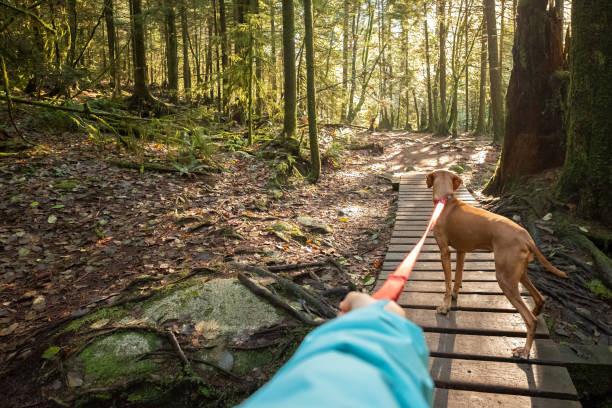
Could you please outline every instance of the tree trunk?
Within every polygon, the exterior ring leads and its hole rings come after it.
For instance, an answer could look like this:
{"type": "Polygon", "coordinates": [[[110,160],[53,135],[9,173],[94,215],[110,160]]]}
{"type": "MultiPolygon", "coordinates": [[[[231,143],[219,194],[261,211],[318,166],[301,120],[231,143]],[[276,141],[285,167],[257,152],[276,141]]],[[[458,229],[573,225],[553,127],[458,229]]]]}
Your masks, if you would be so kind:
{"type": "Polygon", "coordinates": [[[276,79],[277,77],[276,70],[277,62],[276,39],[275,13],[276,9],[276,5],[274,0],[270,0],[270,27],[271,35],[270,33],[271,51],[271,72],[270,79],[275,101],[277,100],[277,83],[276,79]]]}
{"type": "Polygon", "coordinates": [[[107,33],[108,52],[110,69],[109,71],[113,98],[118,97],[120,90],[120,85],[117,67],[116,42],[114,19],[113,0],[104,0],[104,10],[107,33]]]}
{"type": "Polygon", "coordinates": [[[310,180],[315,184],[318,180],[320,175],[321,167],[317,127],[316,103],[314,51],[313,40],[313,19],[312,4],[311,0],[303,0],[304,8],[305,43],[306,59],[307,93],[308,122],[310,147],[311,165],[310,180]]]}
{"type": "Polygon", "coordinates": [[[475,135],[482,135],[486,133],[486,123],[485,119],[486,111],[486,82],[487,78],[486,74],[487,68],[487,39],[486,20],[484,17],[481,35],[481,47],[480,70],[479,99],[477,124],[476,124],[475,135]]]}
{"type": "Polygon", "coordinates": [[[430,64],[430,58],[429,39],[427,17],[427,4],[425,1],[424,6],[425,13],[424,26],[425,35],[426,65],[426,70],[427,92],[427,112],[428,118],[427,127],[427,131],[432,131],[434,124],[433,116],[432,99],[431,75],[430,72],[431,65],[430,64]]]}
{"type": "Polygon", "coordinates": [[[504,137],[504,123],[501,90],[501,73],[498,60],[499,53],[498,48],[497,34],[495,12],[495,0],[484,0],[484,12],[487,23],[488,43],[489,69],[490,83],[491,105],[493,124],[493,143],[500,144],[504,137]]]}
{"type": "Polygon", "coordinates": [[[508,116],[506,132],[499,165],[493,178],[484,190],[489,194],[502,193],[508,185],[524,176],[534,174],[546,169],[562,165],[565,153],[565,131],[564,120],[566,107],[567,83],[567,74],[558,72],[563,63],[559,57],[562,53],[562,45],[559,38],[554,35],[554,12],[546,12],[547,0],[523,0],[519,3],[517,28],[513,49],[514,61],[507,95],[508,116]]]}
{"type": "Polygon", "coordinates": [[[147,70],[146,51],[144,37],[144,16],[142,12],[142,0],[130,0],[130,14],[132,33],[132,46],[134,90],[132,98],[133,105],[139,105],[143,102],[150,103],[153,99],[147,86],[147,70]]]}
{"type": "Polygon", "coordinates": [[[349,0],[343,0],[343,14],[342,27],[343,31],[342,54],[342,91],[341,116],[340,121],[343,122],[346,120],[346,102],[348,87],[348,48],[349,26],[349,0]]]}
{"type": "Polygon", "coordinates": [[[185,4],[185,0],[182,0],[180,9],[181,19],[182,42],[183,60],[183,84],[185,95],[185,99],[187,103],[191,104],[191,73],[189,59],[189,37],[187,25],[187,11],[185,4]]]}
{"type": "Polygon", "coordinates": [[[229,58],[228,56],[229,48],[227,36],[226,19],[225,4],[225,0],[219,0],[219,32],[221,36],[222,74],[221,73],[223,86],[222,87],[222,110],[224,113],[227,109],[229,97],[229,79],[227,73],[229,66],[229,58]]]}
{"type": "Polygon", "coordinates": [[[352,53],[351,62],[351,73],[350,88],[348,100],[347,117],[348,122],[348,116],[352,115],[353,110],[355,90],[356,86],[356,76],[357,78],[356,69],[357,47],[357,35],[360,16],[360,9],[357,4],[359,2],[355,1],[353,5],[354,9],[353,12],[351,30],[352,53]]]}
{"type": "Polygon", "coordinates": [[[296,95],[297,89],[295,55],[295,38],[294,7],[293,0],[282,0],[283,41],[283,55],[284,59],[283,63],[284,71],[284,117],[283,138],[286,140],[295,136],[296,129],[296,95]]]}
{"type": "Polygon", "coordinates": [[[465,129],[466,133],[469,132],[469,119],[470,115],[469,108],[469,58],[470,54],[469,45],[469,29],[468,25],[469,7],[469,3],[470,2],[466,1],[465,16],[465,20],[464,24],[465,28],[465,129]]]}
{"type": "Polygon", "coordinates": [[[445,6],[446,0],[438,0],[438,7],[437,11],[439,23],[439,74],[438,72],[439,80],[440,109],[436,132],[436,136],[446,136],[448,132],[447,110],[446,103],[446,47],[445,6]]]}
{"type": "Polygon", "coordinates": [[[169,100],[174,103],[178,103],[178,60],[177,39],[175,17],[175,12],[173,2],[166,1],[164,5],[166,36],[167,41],[166,46],[167,72],[169,97],[169,100]]]}
{"type": "Polygon", "coordinates": [[[608,62],[612,59],[612,4],[607,0],[572,1],[572,34],[569,59],[571,78],[569,96],[570,103],[567,148],[567,153],[559,185],[560,198],[577,204],[578,212],[582,215],[600,220],[607,225],[612,225],[612,188],[610,188],[610,176],[612,172],[612,161],[609,156],[612,151],[612,116],[610,112],[612,89],[612,71],[608,62]]]}

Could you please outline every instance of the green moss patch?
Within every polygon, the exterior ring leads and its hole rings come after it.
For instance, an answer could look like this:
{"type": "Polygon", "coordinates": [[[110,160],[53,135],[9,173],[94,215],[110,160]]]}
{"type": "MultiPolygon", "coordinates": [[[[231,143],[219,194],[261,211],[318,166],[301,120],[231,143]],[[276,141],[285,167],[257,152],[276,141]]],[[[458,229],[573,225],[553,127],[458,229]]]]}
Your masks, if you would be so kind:
{"type": "Polygon", "coordinates": [[[87,379],[92,383],[106,383],[119,380],[123,377],[135,377],[157,371],[161,368],[157,363],[149,360],[136,361],[136,359],[147,353],[154,351],[159,348],[159,339],[154,334],[129,332],[111,335],[96,341],[84,350],[79,356],[87,379]]]}

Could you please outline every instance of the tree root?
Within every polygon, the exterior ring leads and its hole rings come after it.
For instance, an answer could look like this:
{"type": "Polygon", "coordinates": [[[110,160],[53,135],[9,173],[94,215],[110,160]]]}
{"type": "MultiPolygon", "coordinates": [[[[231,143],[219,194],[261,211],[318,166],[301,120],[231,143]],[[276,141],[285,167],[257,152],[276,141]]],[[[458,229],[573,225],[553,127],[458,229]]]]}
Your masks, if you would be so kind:
{"type": "Polygon", "coordinates": [[[336,315],[336,311],[321,298],[308,292],[300,286],[290,281],[275,274],[264,268],[253,266],[234,263],[234,265],[243,270],[255,273],[263,277],[272,278],[276,280],[283,287],[297,296],[303,299],[316,309],[321,316],[325,318],[334,318],[336,315]]]}
{"type": "Polygon", "coordinates": [[[314,321],[305,316],[305,315],[284,302],[279,298],[268,290],[258,285],[243,274],[239,272],[238,277],[239,281],[248,288],[255,294],[269,301],[273,305],[283,309],[302,322],[311,326],[318,326],[320,323],[314,321]]]}

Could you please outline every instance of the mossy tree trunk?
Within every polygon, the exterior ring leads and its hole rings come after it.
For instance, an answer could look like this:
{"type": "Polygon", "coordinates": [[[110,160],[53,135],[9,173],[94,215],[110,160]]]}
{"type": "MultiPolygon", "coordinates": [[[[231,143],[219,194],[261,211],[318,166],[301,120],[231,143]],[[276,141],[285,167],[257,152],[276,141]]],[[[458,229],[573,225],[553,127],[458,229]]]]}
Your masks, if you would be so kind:
{"type": "Polygon", "coordinates": [[[283,137],[286,139],[292,138],[295,134],[297,125],[296,120],[296,100],[297,86],[295,56],[295,33],[294,10],[293,0],[282,0],[282,12],[283,32],[282,36],[283,42],[283,47],[284,89],[284,118],[283,137]]]}
{"type": "Polygon", "coordinates": [[[501,89],[501,72],[498,57],[499,56],[497,34],[495,10],[495,0],[484,0],[484,11],[487,29],[490,86],[491,106],[493,125],[493,142],[500,145],[504,137],[504,122],[501,89]]]}
{"type": "Polygon", "coordinates": [[[446,47],[445,6],[446,0],[438,0],[438,12],[439,28],[438,32],[439,36],[439,85],[440,109],[436,132],[436,136],[444,136],[448,135],[448,127],[449,123],[447,119],[446,90],[446,47]]]}
{"type": "Polygon", "coordinates": [[[307,91],[307,102],[308,118],[309,136],[311,159],[311,167],[310,178],[313,183],[317,182],[320,175],[321,166],[317,128],[316,105],[315,74],[313,35],[313,25],[312,0],[303,0],[304,7],[305,45],[306,57],[307,91]]]}
{"type": "Polygon", "coordinates": [[[555,25],[558,20],[554,11],[547,11],[548,0],[523,0],[518,7],[517,28],[513,49],[513,66],[507,96],[507,114],[506,135],[503,146],[499,165],[494,176],[485,189],[488,194],[502,193],[508,184],[519,179],[523,176],[534,174],[546,169],[561,166],[565,152],[565,112],[567,88],[565,79],[567,75],[559,71],[563,65],[561,38],[555,35],[555,25]]]}
{"type": "MultiPolygon", "coordinates": [[[[185,5],[185,0],[182,0],[180,4],[181,24],[182,41],[183,67],[183,84],[185,95],[185,99],[187,103],[191,103],[191,73],[189,57],[189,36],[187,18],[187,9],[185,5]]],[[[197,72],[199,78],[199,63],[197,63],[198,67],[197,72]]]]}
{"type": "Polygon", "coordinates": [[[612,115],[610,111],[612,104],[612,70],[610,66],[612,59],[612,3],[607,0],[585,0],[572,2],[572,36],[570,46],[570,82],[569,101],[570,107],[566,157],[559,185],[560,197],[577,204],[578,211],[583,215],[601,220],[608,225],[612,225],[612,190],[611,186],[612,162],[610,155],[612,151],[612,115]]]}

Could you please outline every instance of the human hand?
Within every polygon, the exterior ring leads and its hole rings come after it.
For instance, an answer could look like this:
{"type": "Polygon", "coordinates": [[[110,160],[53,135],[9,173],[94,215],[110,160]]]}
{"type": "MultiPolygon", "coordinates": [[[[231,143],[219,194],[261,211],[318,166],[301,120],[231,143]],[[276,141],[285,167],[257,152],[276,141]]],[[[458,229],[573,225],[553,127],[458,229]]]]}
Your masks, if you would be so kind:
{"type": "MultiPolygon", "coordinates": [[[[368,294],[355,291],[348,293],[344,299],[339,305],[340,311],[337,316],[341,316],[349,311],[354,310],[368,306],[378,301],[368,294]]],[[[404,310],[394,301],[390,301],[385,307],[385,309],[402,317],[406,317],[404,310]]]]}

